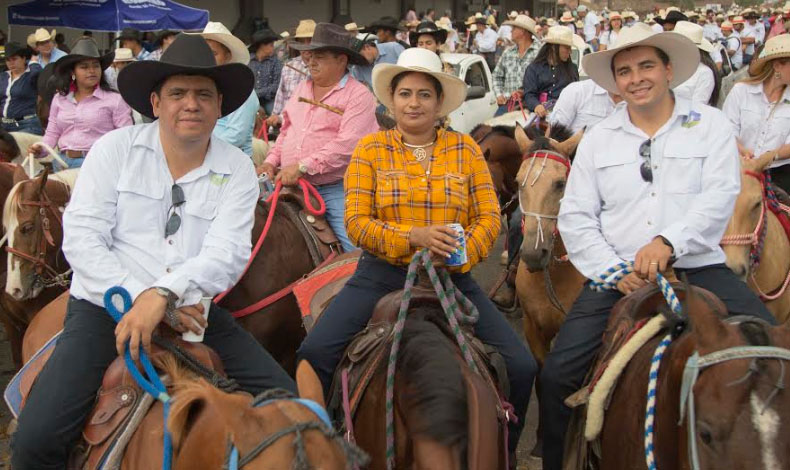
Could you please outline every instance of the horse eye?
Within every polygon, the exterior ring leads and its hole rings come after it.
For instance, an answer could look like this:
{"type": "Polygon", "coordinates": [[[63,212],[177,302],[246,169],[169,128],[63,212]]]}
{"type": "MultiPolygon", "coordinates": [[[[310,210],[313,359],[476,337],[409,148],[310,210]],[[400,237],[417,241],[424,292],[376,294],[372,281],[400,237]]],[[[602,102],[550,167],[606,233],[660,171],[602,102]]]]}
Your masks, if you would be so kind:
{"type": "Polygon", "coordinates": [[[562,191],[565,189],[566,183],[564,180],[562,181],[556,181],[554,184],[554,190],[557,191],[562,191]]]}
{"type": "Polygon", "coordinates": [[[704,428],[699,430],[699,434],[700,438],[703,442],[704,444],[709,445],[711,444],[713,438],[712,434],[709,429],[704,428]]]}
{"type": "Polygon", "coordinates": [[[34,228],[33,225],[25,225],[20,228],[21,233],[26,235],[31,233],[32,232],[34,228]]]}

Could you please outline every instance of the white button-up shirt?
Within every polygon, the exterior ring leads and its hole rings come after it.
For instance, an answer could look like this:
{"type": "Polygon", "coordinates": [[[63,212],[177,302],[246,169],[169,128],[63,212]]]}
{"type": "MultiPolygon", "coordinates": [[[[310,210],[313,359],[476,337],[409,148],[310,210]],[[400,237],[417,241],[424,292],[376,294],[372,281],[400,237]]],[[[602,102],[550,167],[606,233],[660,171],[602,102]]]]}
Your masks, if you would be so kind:
{"type": "Polygon", "coordinates": [[[730,35],[725,37],[726,39],[726,49],[736,51],[730,58],[730,62],[735,69],[741,68],[743,60],[743,50],[741,42],[739,32],[733,31],[730,35]]]}
{"type": "Polygon", "coordinates": [[[703,27],[703,36],[711,42],[715,42],[724,36],[723,35],[719,25],[715,22],[707,22],[703,27]]]}
{"type": "Polygon", "coordinates": [[[577,150],[559,213],[559,229],[571,261],[584,276],[593,278],[620,262],[634,260],[637,251],[660,234],[672,243],[679,268],[692,268],[725,262],[725,256],[719,244],[732,212],[740,187],[739,158],[731,124],[721,111],[703,104],[677,99],[672,116],[652,138],[650,162],[653,175],[653,183],[644,182],[639,173],[643,160],[639,153],[639,146],[650,137],[631,123],[626,106],[618,106],[610,117],[600,122],[585,134],[577,150]]]}
{"type": "Polygon", "coordinates": [[[181,305],[195,305],[203,295],[213,296],[236,284],[251,253],[251,234],[254,210],[259,193],[256,175],[251,159],[237,148],[212,136],[203,164],[174,182],[166,162],[159,137],[159,123],[125,127],[106,134],[93,145],[80,172],[80,177],[64,215],[64,252],[73,270],[71,295],[102,306],[104,291],[115,285],[125,286],[134,300],[145,289],[155,286],[167,288],[179,296],[181,305]],[[181,225],[174,235],[165,238],[165,224],[173,210],[181,217],[181,225]],[[171,188],[175,182],[184,190],[185,203],[176,209],[171,209],[171,188]]]}
{"type": "MultiPolygon", "coordinates": [[[[764,93],[762,84],[737,83],[727,96],[722,109],[735,127],[736,136],[740,139],[741,144],[752,152],[755,156],[759,156],[768,151],[775,150],[786,144],[790,144],[790,88],[785,88],[784,93],[777,103],[771,104],[764,93]]],[[[790,160],[780,160],[771,164],[771,168],[790,164],[790,160]]]]}
{"type": "Polygon", "coordinates": [[[498,37],[497,33],[492,29],[490,27],[486,27],[485,30],[477,32],[475,36],[474,42],[477,48],[478,52],[483,53],[490,53],[496,51],[496,44],[498,37]]]}
{"type": "Polygon", "coordinates": [[[566,86],[561,93],[549,117],[550,124],[560,124],[570,129],[575,133],[584,128],[588,128],[607,117],[614,111],[615,105],[607,91],[591,80],[585,80],[572,83],[566,86]]]}
{"type": "Polygon", "coordinates": [[[684,99],[708,104],[715,85],[715,80],[712,70],[707,66],[700,62],[694,74],[687,80],[673,89],[675,96],[684,99]]]}
{"type": "Polygon", "coordinates": [[[596,27],[600,24],[600,20],[593,12],[588,12],[584,19],[584,30],[585,41],[589,43],[594,39],[596,39],[596,27]]]}
{"type": "MultiPolygon", "coordinates": [[[[743,29],[739,34],[741,38],[746,38],[751,37],[755,39],[755,41],[759,42],[759,33],[756,27],[746,23],[743,29]]],[[[751,43],[746,45],[744,53],[748,55],[753,55],[755,51],[755,43],[751,43]]]]}

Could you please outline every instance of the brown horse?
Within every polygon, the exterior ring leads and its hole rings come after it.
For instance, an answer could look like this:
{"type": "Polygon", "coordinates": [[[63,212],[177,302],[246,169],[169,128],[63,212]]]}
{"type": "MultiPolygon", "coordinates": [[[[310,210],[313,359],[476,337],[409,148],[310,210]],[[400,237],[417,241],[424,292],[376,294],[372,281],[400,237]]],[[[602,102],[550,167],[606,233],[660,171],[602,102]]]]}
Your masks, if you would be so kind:
{"type": "Polygon", "coordinates": [[[514,127],[498,126],[492,127],[485,124],[481,124],[473,128],[470,134],[480,147],[490,172],[495,190],[503,207],[510,202],[510,206],[503,210],[509,215],[515,208],[515,199],[518,192],[518,187],[516,181],[516,176],[522,161],[522,152],[514,137],[514,127]]]}
{"type": "MultiPolygon", "coordinates": [[[[758,350],[760,357],[740,359],[735,351],[722,352],[729,348],[748,346],[771,346],[783,349],[790,358],[790,325],[771,327],[757,320],[741,318],[739,323],[721,320],[727,313],[723,304],[710,294],[693,287],[692,294],[687,294],[685,313],[690,324],[687,332],[672,342],[665,352],[658,373],[655,409],[654,446],[655,462],[658,469],[690,469],[688,433],[691,405],[695,413],[695,434],[691,440],[699,453],[700,469],[790,469],[790,446],[786,446],[790,433],[790,395],[787,391],[790,379],[786,371],[788,358],[780,359],[758,350]],[[681,386],[687,361],[693,353],[699,353],[701,364],[707,354],[716,353],[730,356],[723,361],[700,369],[697,382],[689,382],[693,389],[692,404],[686,405],[681,418],[681,386]]],[[[648,371],[657,346],[667,332],[667,328],[639,349],[620,375],[604,411],[605,415],[600,437],[600,461],[593,456],[593,468],[612,470],[646,469],[645,438],[645,420],[648,385],[648,371]]],[[[566,455],[566,469],[576,468],[566,455]]],[[[616,318],[610,318],[610,329],[616,324],[616,318]]],[[[669,323],[671,327],[677,328],[676,320],[669,323]]]]}
{"type": "Polygon", "coordinates": [[[770,209],[769,202],[766,198],[766,185],[764,172],[772,162],[773,153],[768,153],[754,159],[741,159],[741,190],[736,201],[734,211],[724,235],[721,244],[727,258],[726,264],[759,295],[780,323],[786,322],[790,315],[790,291],[787,284],[790,280],[790,241],[778,218],[770,209]]]}
{"type": "MultiPolygon", "coordinates": [[[[575,149],[582,136],[581,131],[574,136],[563,126],[553,126],[548,131],[548,135],[541,135],[531,128],[532,139],[518,126],[515,131],[515,138],[524,157],[516,179],[518,186],[518,199],[522,214],[523,241],[520,250],[520,258],[515,282],[517,295],[523,314],[523,329],[526,340],[539,368],[543,365],[553,340],[565,318],[565,314],[577,296],[585,280],[567,259],[565,249],[556,227],[556,220],[575,149]]],[[[542,428],[539,421],[537,433],[538,438],[532,455],[540,455],[542,447],[540,434],[542,428]]]]}
{"type": "MultiPolygon", "coordinates": [[[[183,470],[201,468],[223,468],[228,461],[230,445],[237,447],[241,460],[238,468],[274,470],[290,468],[321,468],[340,470],[347,468],[347,462],[365,463],[363,454],[342,442],[341,438],[324,425],[312,411],[297,402],[279,399],[275,394],[272,401],[258,399],[254,400],[246,393],[225,393],[180,367],[172,356],[165,355],[156,365],[172,382],[169,392],[173,399],[167,426],[173,441],[173,470],[183,470]]],[[[163,452],[163,406],[157,401],[148,412],[132,436],[124,452],[121,468],[133,470],[161,468],[163,452]]],[[[62,328],[68,294],[66,293],[43,310],[33,321],[25,337],[25,360],[29,359],[50,337],[62,328]]]]}

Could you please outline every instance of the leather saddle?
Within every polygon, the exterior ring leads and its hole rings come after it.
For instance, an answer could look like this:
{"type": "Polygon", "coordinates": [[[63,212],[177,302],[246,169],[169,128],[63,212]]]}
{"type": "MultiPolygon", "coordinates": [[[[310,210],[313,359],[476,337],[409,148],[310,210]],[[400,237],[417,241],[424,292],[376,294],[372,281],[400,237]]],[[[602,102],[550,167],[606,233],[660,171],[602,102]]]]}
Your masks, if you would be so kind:
{"type": "MultiPolygon", "coordinates": [[[[484,344],[473,335],[470,329],[464,328],[463,334],[470,345],[474,360],[480,373],[476,374],[466,367],[461,368],[466,380],[469,417],[468,469],[490,469],[492,462],[501,461],[501,447],[497,445],[489,446],[491,439],[481,439],[482,433],[495,433],[499,432],[497,419],[504,416],[499,403],[499,396],[509,396],[509,387],[504,360],[493,347],[484,344]]],[[[330,394],[329,410],[336,416],[343,416],[342,375],[345,370],[348,375],[348,398],[352,419],[364,395],[366,389],[375,374],[385,368],[391,345],[393,328],[396,323],[403,291],[399,290],[384,296],[377,304],[366,328],[355,336],[349,345],[335,374],[330,394]]],[[[432,288],[414,286],[409,306],[410,312],[416,307],[427,305],[440,307],[440,302],[432,288]]],[[[440,327],[446,336],[455,344],[455,340],[448,324],[442,323],[440,327]]]]}
{"type": "MultiPolygon", "coordinates": [[[[283,186],[278,204],[282,204],[284,211],[299,230],[306,242],[315,266],[319,265],[333,253],[339,254],[343,252],[339,241],[324,216],[317,216],[309,213],[303,193],[295,188],[283,186]]],[[[311,196],[310,203],[312,207],[319,207],[318,201],[311,196]]]]}
{"type": "MultiPolygon", "coordinates": [[[[119,467],[125,446],[138,425],[154,401],[153,397],[145,393],[131,376],[122,357],[118,357],[110,364],[105,373],[93,409],[88,418],[82,433],[82,439],[71,455],[68,468],[90,470],[119,467]],[[107,461],[110,454],[119,459],[115,462],[107,461]]],[[[57,335],[22,368],[19,379],[19,390],[21,394],[22,408],[38,375],[51,355],[57,340],[57,335]]],[[[205,366],[219,373],[225,374],[218,355],[208,347],[200,343],[188,343],[179,338],[171,340],[205,366]]],[[[156,365],[168,352],[152,344],[151,362],[156,365]]],[[[163,381],[167,384],[166,376],[163,381]]]]}

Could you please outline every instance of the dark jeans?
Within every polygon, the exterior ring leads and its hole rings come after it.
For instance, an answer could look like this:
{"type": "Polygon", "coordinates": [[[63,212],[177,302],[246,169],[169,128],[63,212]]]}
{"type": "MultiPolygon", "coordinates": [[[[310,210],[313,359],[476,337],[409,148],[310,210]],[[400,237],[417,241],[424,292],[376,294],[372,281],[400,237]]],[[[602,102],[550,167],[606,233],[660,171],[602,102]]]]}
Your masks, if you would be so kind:
{"type": "Polygon", "coordinates": [[[771,179],[773,184],[786,192],[790,191],[790,164],[770,169],[771,179]]]}
{"type": "Polygon", "coordinates": [[[517,207],[510,216],[508,222],[507,248],[508,250],[508,265],[511,266],[518,256],[523,239],[523,234],[521,224],[522,213],[519,207],[517,207]]]}
{"type": "MultiPolygon", "coordinates": [[[[7,123],[3,122],[2,125],[3,129],[9,132],[23,132],[38,135],[43,135],[44,133],[39,120],[37,116],[20,120],[13,123],[7,123]]],[[[20,149],[24,155],[28,149],[20,149]]]]}
{"type": "MultiPolygon", "coordinates": [[[[87,301],[70,298],[63,331],[53,353],[38,377],[18,421],[18,427],[12,439],[12,467],[17,470],[34,469],[64,469],[68,454],[79,439],[84,423],[92,408],[106,369],[117,356],[114,331],[116,323],[104,309],[87,301]]],[[[208,319],[209,325],[205,332],[204,343],[218,352],[228,376],[238,381],[240,387],[253,395],[276,386],[295,392],[295,384],[287,374],[247,331],[242,329],[228,311],[212,304],[208,319]]]]}
{"type": "MultiPolygon", "coordinates": [[[[555,340],[554,347],[549,354],[541,371],[541,388],[539,400],[543,421],[543,470],[560,470],[562,466],[565,434],[571,411],[564,403],[565,399],[580,388],[598,350],[613,306],[623,295],[617,291],[594,292],[586,285],[572,307],[555,340]]],[[[718,264],[694,269],[675,269],[678,274],[685,272],[691,284],[711,291],[723,301],[731,315],[751,315],[775,324],[775,319],[756,295],[723,264],[718,264]]]]}
{"type": "MultiPolygon", "coordinates": [[[[333,375],[346,347],[354,335],[365,328],[376,304],[385,294],[404,288],[407,269],[389,264],[366,251],[361,257],[356,271],[327,309],[320,320],[304,341],[298,352],[299,358],[307,360],[316,371],[323,384],[325,396],[328,396],[333,375]]],[[[475,334],[482,341],[497,348],[505,361],[511,389],[509,400],[514,407],[519,424],[510,426],[509,445],[511,451],[515,451],[524,421],[532,386],[537,370],[537,365],[530,351],[494,305],[469,274],[452,274],[452,280],[460,291],[478,308],[480,316],[475,328],[475,334]]]]}

